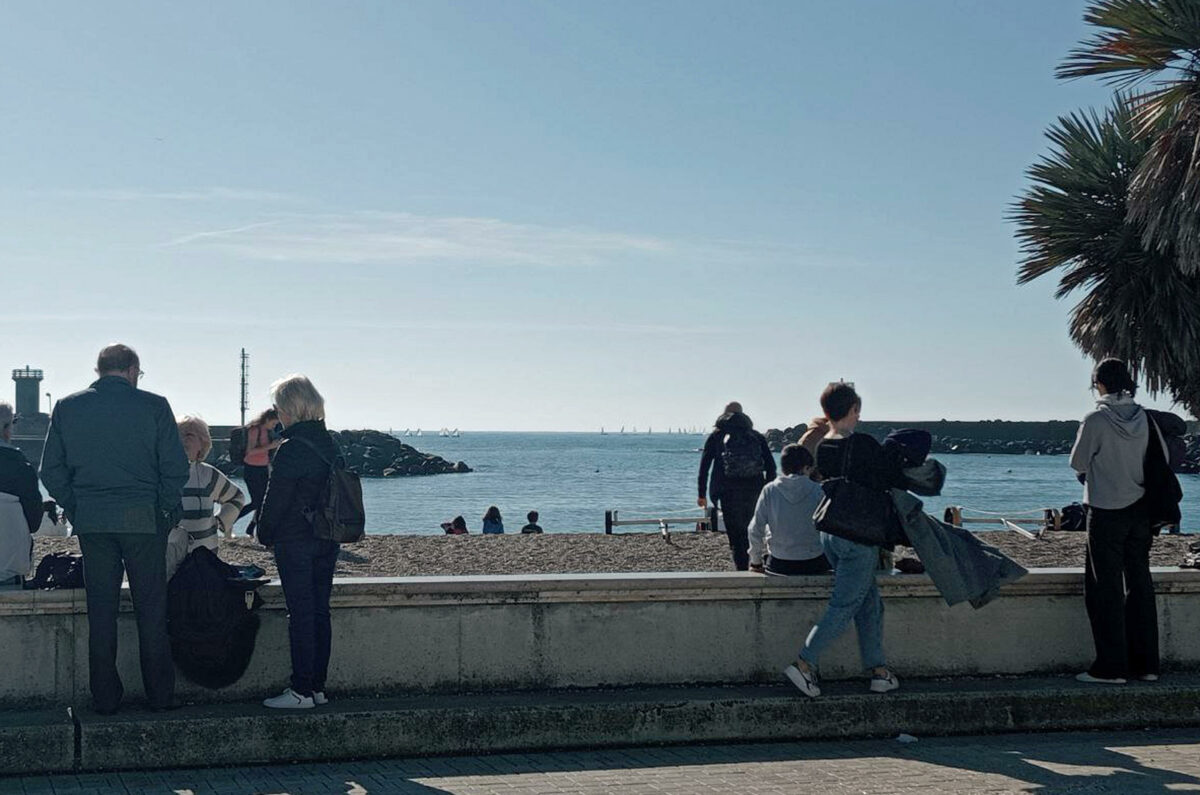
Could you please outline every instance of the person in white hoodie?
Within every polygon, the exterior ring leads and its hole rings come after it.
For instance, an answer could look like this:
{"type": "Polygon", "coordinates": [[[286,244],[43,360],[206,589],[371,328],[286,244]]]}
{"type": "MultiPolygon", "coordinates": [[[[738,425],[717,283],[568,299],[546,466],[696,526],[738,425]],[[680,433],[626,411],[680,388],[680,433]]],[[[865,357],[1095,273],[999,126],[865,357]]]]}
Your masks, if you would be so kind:
{"type": "Polygon", "coordinates": [[[828,573],[832,568],[824,554],[821,539],[812,518],[823,494],[821,487],[809,478],[814,462],[810,452],[798,444],[789,444],[782,449],[780,465],[783,474],[765,486],[760,494],[748,532],[749,546],[748,553],[750,571],[786,576],[828,573]]]}
{"type": "Polygon", "coordinates": [[[1142,500],[1145,493],[1143,464],[1150,438],[1149,420],[1144,409],[1133,400],[1137,387],[1125,362],[1109,358],[1096,365],[1091,383],[1098,396],[1096,409],[1083,417],[1069,463],[1084,484],[1084,502],[1087,512],[1087,542],[1085,580],[1085,602],[1097,655],[1090,668],[1076,677],[1080,682],[1122,684],[1131,677],[1153,682],[1159,678],[1158,628],[1154,589],[1149,566],[1149,554],[1153,537],[1149,514],[1142,500]]]}

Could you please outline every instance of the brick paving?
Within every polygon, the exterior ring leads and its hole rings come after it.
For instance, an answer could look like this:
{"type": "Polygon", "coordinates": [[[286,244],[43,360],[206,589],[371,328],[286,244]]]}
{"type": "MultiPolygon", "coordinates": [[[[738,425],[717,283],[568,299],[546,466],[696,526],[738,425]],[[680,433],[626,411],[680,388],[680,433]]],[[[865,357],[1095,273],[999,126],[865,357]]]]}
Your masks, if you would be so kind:
{"type": "Polygon", "coordinates": [[[980,737],[922,738],[910,745],[888,740],[697,746],[351,762],[26,777],[0,779],[0,794],[57,795],[64,793],[126,793],[303,795],[333,793],[349,795],[544,795],[610,793],[641,795],[728,793],[748,795],[919,793],[933,795],[973,793],[1147,793],[1200,792],[1200,729],[1117,732],[1001,735],[980,737]]]}

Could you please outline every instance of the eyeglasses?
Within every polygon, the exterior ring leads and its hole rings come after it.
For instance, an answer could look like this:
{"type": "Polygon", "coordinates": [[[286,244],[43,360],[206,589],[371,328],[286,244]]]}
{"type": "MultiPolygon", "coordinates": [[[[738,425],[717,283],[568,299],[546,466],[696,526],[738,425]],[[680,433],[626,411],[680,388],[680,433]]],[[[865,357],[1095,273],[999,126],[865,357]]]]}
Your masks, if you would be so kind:
{"type": "Polygon", "coordinates": [[[139,369],[138,373],[137,374],[137,379],[140,381],[146,374],[145,372],[139,369]]]}

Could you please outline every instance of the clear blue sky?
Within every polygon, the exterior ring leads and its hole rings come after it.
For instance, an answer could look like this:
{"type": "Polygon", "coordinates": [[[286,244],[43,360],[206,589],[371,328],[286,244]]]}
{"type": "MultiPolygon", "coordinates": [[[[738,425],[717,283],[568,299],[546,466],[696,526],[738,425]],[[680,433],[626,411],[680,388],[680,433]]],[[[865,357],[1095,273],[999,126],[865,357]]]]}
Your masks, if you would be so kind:
{"type": "Polygon", "coordinates": [[[111,340],[127,341],[142,353],[145,388],[168,395],[175,409],[225,423],[236,417],[239,348],[250,351],[253,405],[262,407],[272,378],[302,370],[326,393],[331,426],[560,430],[705,424],[728,399],[740,399],[760,426],[791,424],[811,416],[823,384],[841,376],[858,382],[868,418],[890,419],[1067,418],[1088,409],[1088,365],[1066,339],[1068,303],[1051,299],[1053,283],[1016,287],[1017,249],[1005,214],[1056,115],[1109,100],[1102,85],[1054,81],[1052,67],[1085,32],[1081,0],[762,2],[381,2],[23,3],[8,7],[0,34],[0,256],[6,281],[0,365],[44,367],[55,398],[87,385],[97,349],[111,340]]]}

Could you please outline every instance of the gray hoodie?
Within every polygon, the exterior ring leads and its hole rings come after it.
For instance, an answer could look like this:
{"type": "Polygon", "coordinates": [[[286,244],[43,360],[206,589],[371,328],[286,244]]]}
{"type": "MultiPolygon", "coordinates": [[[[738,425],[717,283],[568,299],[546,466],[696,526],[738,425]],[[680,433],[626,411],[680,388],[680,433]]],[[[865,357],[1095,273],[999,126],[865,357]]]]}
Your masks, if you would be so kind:
{"type": "Polygon", "coordinates": [[[813,515],[823,494],[822,488],[805,475],[782,475],[765,486],[759,496],[753,519],[748,529],[750,564],[762,565],[765,545],[768,553],[775,558],[797,561],[814,559],[823,553],[820,536],[813,523],[813,515]]]}
{"type": "Polygon", "coordinates": [[[1097,409],[1084,416],[1070,458],[1071,468],[1085,476],[1083,502],[1093,507],[1112,510],[1124,508],[1139,500],[1144,494],[1143,462],[1149,437],[1148,420],[1145,412],[1130,396],[1103,395],[1097,402],[1097,409]]]}

